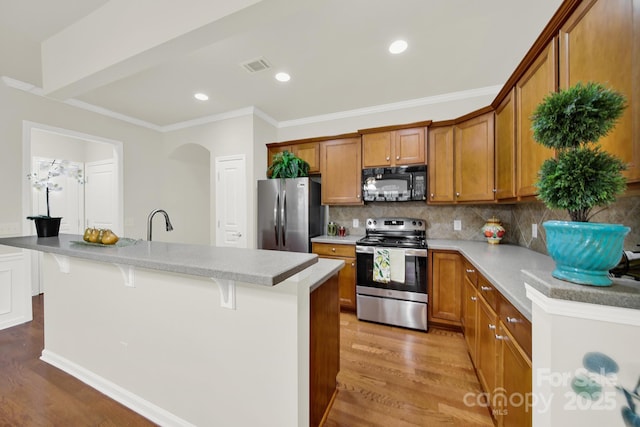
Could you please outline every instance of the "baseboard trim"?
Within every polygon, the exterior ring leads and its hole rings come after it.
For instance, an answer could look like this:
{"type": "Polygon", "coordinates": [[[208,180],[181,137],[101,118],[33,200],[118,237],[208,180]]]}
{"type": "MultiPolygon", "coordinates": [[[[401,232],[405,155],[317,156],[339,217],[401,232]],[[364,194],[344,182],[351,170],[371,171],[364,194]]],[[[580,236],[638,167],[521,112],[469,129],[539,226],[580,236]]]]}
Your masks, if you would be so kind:
{"type": "Polygon", "coordinates": [[[174,427],[194,427],[196,426],[182,419],[154,404],[100,376],[51,351],[44,349],[40,358],[43,361],[69,374],[102,393],[160,426],[174,427]]]}

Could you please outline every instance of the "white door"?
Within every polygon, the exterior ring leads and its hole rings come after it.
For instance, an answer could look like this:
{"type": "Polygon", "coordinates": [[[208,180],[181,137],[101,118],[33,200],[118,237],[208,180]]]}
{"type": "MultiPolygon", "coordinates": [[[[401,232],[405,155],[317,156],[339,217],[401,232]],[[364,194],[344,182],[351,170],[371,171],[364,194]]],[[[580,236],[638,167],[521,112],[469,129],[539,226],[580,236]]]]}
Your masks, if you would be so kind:
{"type": "Polygon", "coordinates": [[[116,234],[121,233],[121,230],[117,230],[117,194],[114,163],[112,159],[85,163],[85,219],[86,227],[112,229],[116,234]]]}
{"type": "MultiPolygon", "coordinates": [[[[59,233],[70,234],[82,234],[84,227],[83,221],[84,217],[84,193],[83,184],[79,183],[77,179],[69,176],[60,175],[50,179],[60,186],[61,190],[49,192],[49,199],[50,215],[53,217],[62,217],[59,233]]],[[[47,215],[46,191],[33,189],[33,215],[47,215]]],[[[47,174],[54,159],[50,159],[39,157],[33,157],[33,172],[37,173],[39,178],[46,178],[47,174]]],[[[74,169],[82,171],[84,164],[79,162],[68,161],[67,169],[74,169]]],[[[58,164],[62,159],[55,159],[58,164]]]]}
{"type": "Polygon", "coordinates": [[[245,158],[243,154],[238,156],[220,157],[215,158],[215,165],[216,183],[215,187],[216,197],[216,246],[225,246],[247,248],[247,195],[245,158]]]}

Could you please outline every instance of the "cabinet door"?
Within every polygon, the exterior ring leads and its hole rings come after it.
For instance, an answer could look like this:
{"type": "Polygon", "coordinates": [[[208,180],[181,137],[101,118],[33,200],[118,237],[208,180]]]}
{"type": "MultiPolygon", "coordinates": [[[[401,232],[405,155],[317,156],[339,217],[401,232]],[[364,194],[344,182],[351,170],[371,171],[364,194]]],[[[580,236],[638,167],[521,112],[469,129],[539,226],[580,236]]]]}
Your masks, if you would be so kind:
{"type": "Polygon", "coordinates": [[[429,198],[428,199],[429,203],[448,202],[454,202],[454,197],[453,171],[454,165],[454,151],[453,128],[452,126],[429,128],[428,147],[429,198]]]}
{"type": "Polygon", "coordinates": [[[318,142],[312,142],[310,143],[305,143],[293,145],[291,148],[294,154],[305,161],[309,164],[309,173],[320,173],[320,151],[318,142]]]}
{"type": "Polygon", "coordinates": [[[515,89],[514,88],[496,110],[495,123],[495,158],[496,180],[496,199],[501,200],[512,199],[516,197],[516,139],[515,89]]]}
{"type": "MultiPolygon", "coordinates": [[[[627,99],[628,107],[612,132],[598,141],[604,150],[622,159],[630,168],[624,173],[630,182],[640,181],[640,121],[636,120],[634,137],[634,118],[640,114],[640,88],[638,84],[640,61],[640,37],[634,31],[634,11],[637,17],[640,11],[634,9],[634,2],[627,0],[589,0],[582,3],[560,30],[559,50],[560,88],[567,88],[579,82],[593,81],[602,83],[624,94],[627,99]]],[[[636,1],[635,8],[640,6],[636,1]]]]}
{"type": "Polygon", "coordinates": [[[468,120],[455,126],[455,178],[456,200],[461,202],[466,201],[489,201],[494,200],[494,181],[495,177],[494,162],[494,113],[490,112],[468,120]]]}
{"type": "Polygon", "coordinates": [[[555,91],[557,86],[556,57],[555,38],[540,55],[519,81],[516,85],[516,111],[517,121],[516,125],[517,145],[517,195],[520,197],[537,195],[537,190],[535,186],[538,172],[543,162],[554,155],[553,150],[546,148],[535,142],[531,128],[531,122],[530,118],[538,104],[551,92],[555,91]]]}
{"type": "Polygon", "coordinates": [[[502,399],[502,408],[493,412],[499,414],[497,418],[501,427],[530,427],[532,423],[532,413],[533,409],[531,405],[532,381],[532,370],[531,361],[509,332],[501,324],[498,332],[501,364],[499,370],[500,386],[506,399],[502,399]],[[512,396],[525,399],[520,405],[521,399],[508,399],[512,396]],[[513,401],[519,404],[510,405],[513,401]]]}
{"type": "Polygon", "coordinates": [[[463,328],[464,335],[472,361],[476,365],[476,344],[477,322],[477,313],[478,299],[476,289],[467,276],[463,276],[463,328]]]}
{"type": "Polygon", "coordinates": [[[461,320],[462,264],[460,254],[453,252],[441,252],[435,251],[430,254],[431,260],[431,278],[428,291],[429,299],[428,311],[429,315],[429,321],[431,322],[455,326],[461,326],[461,320]]]}
{"type": "Polygon", "coordinates": [[[363,157],[363,167],[383,167],[392,165],[391,150],[393,139],[393,132],[381,132],[379,133],[364,134],[362,137],[363,157]]]}
{"type": "Polygon", "coordinates": [[[424,128],[417,128],[413,129],[404,129],[396,131],[395,133],[394,154],[393,152],[394,160],[396,165],[418,164],[425,164],[425,137],[424,128]]]}
{"type": "Polygon", "coordinates": [[[340,305],[341,309],[352,311],[356,311],[356,258],[343,258],[345,265],[340,271],[339,275],[340,297],[340,305]]]}
{"type": "Polygon", "coordinates": [[[322,180],[322,204],[331,205],[361,205],[361,179],[362,173],[361,150],[361,138],[348,138],[344,139],[323,141],[321,145],[321,157],[320,161],[322,180]]]}
{"type": "Polygon", "coordinates": [[[484,391],[491,397],[496,389],[497,359],[497,341],[495,336],[497,332],[497,317],[495,311],[485,302],[483,298],[478,298],[478,306],[477,313],[478,317],[476,365],[477,374],[484,391]]]}

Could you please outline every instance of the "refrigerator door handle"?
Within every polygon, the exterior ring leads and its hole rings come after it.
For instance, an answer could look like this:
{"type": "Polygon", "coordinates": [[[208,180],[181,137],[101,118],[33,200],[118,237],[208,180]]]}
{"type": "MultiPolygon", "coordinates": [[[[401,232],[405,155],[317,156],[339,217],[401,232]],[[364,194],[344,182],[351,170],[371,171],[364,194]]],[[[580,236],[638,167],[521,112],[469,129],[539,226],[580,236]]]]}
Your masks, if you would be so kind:
{"type": "Polygon", "coordinates": [[[276,197],[274,204],[273,215],[274,230],[276,247],[277,246],[279,246],[279,242],[278,223],[278,212],[280,207],[279,194],[277,194],[276,197]]]}
{"type": "Polygon", "coordinates": [[[286,204],[286,191],[283,191],[283,205],[281,209],[281,219],[282,239],[282,243],[283,249],[286,245],[286,239],[287,225],[286,204]]]}

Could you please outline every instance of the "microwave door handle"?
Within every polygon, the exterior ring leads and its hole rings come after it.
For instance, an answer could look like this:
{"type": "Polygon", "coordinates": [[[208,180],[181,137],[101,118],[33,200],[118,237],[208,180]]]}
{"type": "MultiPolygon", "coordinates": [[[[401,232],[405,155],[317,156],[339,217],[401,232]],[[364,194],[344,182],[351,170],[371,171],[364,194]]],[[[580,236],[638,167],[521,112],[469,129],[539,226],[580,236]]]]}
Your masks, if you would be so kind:
{"type": "Polygon", "coordinates": [[[278,220],[278,213],[280,204],[279,195],[277,193],[274,203],[273,215],[274,229],[275,241],[277,247],[279,244],[278,220]]]}

